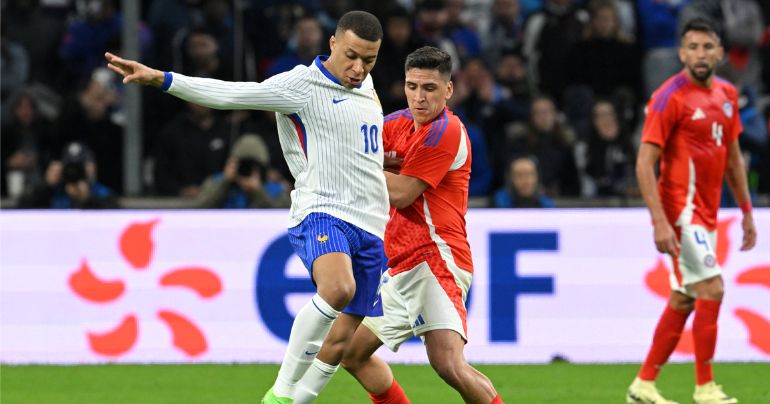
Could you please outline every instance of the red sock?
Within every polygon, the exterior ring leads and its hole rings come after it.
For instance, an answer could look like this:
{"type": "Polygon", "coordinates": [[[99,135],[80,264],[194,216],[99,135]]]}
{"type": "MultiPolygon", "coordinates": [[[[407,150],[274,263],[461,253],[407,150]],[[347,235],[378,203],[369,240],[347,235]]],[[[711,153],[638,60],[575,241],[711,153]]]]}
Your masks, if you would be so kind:
{"type": "Polygon", "coordinates": [[[369,396],[373,404],[410,404],[410,402],[402,388],[394,378],[393,382],[389,388],[383,393],[375,395],[376,394],[369,393],[369,396]]]}
{"type": "Polygon", "coordinates": [[[639,372],[638,377],[643,380],[648,381],[655,381],[661,368],[667,361],[678,343],[687,320],[689,313],[679,311],[667,305],[658,323],[654,333],[653,342],[647,357],[639,372]]]}
{"type": "Polygon", "coordinates": [[[490,404],[504,404],[498,393],[492,400],[490,404]]]}
{"type": "Polygon", "coordinates": [[[695,353],[696,384],[701,385],[713,381],[712,361],[715,350],[717,335],[717,322],[721,301],[701,299],[696,299],[695,306],[695,316],[693,322],[693,333],[695,353]]]}

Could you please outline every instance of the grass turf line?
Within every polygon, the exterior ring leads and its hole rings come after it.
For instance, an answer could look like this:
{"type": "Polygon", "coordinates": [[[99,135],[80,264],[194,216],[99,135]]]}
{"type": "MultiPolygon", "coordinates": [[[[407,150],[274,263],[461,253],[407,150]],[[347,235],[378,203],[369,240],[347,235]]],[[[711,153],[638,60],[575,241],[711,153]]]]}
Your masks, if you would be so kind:
{"type": "MultiPolygon", "coordinates": [[[[0,401],[4,404],[27,403],[110,403],[258,403],[262,395],[271,386],[278,369],[277,365],[119,365],[79,366],[0,366],[0,401]]],[[[626,389],[638,370],[638,365],[589,365],[553,364],[549,365],[481,365],[476,367],[490,377],[504,401],[516,403],[578,403],[595,404],[623,402],[626,389]]],[[[770,363],[717,363],[714,368],[718,383],[723,384],[727,392],[739,398],[742,403],[770,403],[770,363]]],[[[414,404],[433,403],[449,404],[462,402],[458,394],[442,382],[428,366],[393,365],[394,373],[414,404]]],[[[668,398],[684,403],[691,402],[694,379],[693,364],[670,364],[662,371],[658,386],[668,398]]],[[[341,369],[316,402],[322,404],[368,403],[367,395],[351,376],[341,369]]]]}

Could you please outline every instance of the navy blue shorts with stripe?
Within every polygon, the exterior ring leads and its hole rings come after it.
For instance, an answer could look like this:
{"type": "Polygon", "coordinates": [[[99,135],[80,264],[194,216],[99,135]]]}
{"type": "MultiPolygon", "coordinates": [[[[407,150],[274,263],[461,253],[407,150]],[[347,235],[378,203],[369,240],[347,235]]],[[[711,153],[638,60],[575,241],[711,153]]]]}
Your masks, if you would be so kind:
{"type": "Polygon", "coordinates": [[[356,291],[351,301],[342,312],[355,315],[375,317],[382,316],[382,307],[379,296],[379,285],[382,272],[387,269],[387,261],[384,253],[383,240],[347,222],[325,213],[311,213],[298,225],[288,230],[289,238],[295,252],[300,258],[312,276],[312,265],[315,260],[322,255],[333,252],[340,252],[349,255],[351,259],[354,278],[356,283],[356,291]]]}

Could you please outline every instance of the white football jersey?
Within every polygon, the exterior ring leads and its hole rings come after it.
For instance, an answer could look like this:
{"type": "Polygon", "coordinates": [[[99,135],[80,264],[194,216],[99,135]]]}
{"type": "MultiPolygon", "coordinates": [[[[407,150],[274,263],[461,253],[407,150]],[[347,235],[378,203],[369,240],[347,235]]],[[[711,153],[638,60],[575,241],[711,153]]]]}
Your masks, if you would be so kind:
{"type": "Polygon", "coordinates": [[[262,82],[229,82],[211,79],[189,77],[176,73],[167,74],[163,88],[170,94],[194,103],[217,109],[245,109],[276,111],[279,137],[284,156],[295,179],[295,190],[291,193],[292,201],[289,228],[297,225],[311,212],[323,212],[355,225],[368,232],[382,238],[388,218],[389,201],[383,170],[382,130],[383,124],[382,109],[372,84],[371,76],[367,77],[359,88],[347,89],[321,64],[326,58],[319,55],[310,66],[298,66],[290,71],[276,75],[262,82]]]}

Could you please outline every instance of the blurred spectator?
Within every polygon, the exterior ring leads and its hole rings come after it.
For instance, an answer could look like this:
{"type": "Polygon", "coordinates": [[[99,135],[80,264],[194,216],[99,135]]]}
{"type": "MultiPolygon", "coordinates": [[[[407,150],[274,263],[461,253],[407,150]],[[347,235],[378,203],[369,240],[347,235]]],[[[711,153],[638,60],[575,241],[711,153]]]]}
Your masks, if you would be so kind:
{"type": "Polygon", "coordinates": [[[513,110],[508,112],[510,119],[526,119],[529,106],[534,92],[527,71],[526,62],[521,54],[517,52],[510,52],[502,54],[500,59],[496,66],[496,82],[503,88],[506,93],[506,97],[512,105],[513,110]]]}
{"type": "Polygon", "coordinates": [[[168,51],[171,49],[176,49],[184,36],[184,31],[192,25],[192,3],[187,0],[153,0],[149,8],[148,17],[148,23],[153,35],[153,39],[151,47],[150,57],[152,64],[163,70],[172,70],[174,62],[174,53],[168,51]]]}
{"type": "Polygon", "coordinates": [[[323,46],[324,38],[320,23],[314,16],[306,15],[295,22],[293,29],[293,33],[288,43],[287,50],[272,63],[267,73],[267,78],[279,73],[291,70],[298,65],[309,65],[317,55],[321,54],[323,46]]]}
{"type": "Polygon", "coordinates": [[[187,35],[184,42],[184,50],[181,62],[182,66],[175,66],[174,70],[190,76],[212,78],[223,80],[232,80],[232,70],[227,69],[225,65],[220,58],[218,41],[211,33],[202,28],[198,28],[190,31],[187,35]]]}
{"type": "MultiPolygon", "coordinates": [[[[464,125],[471,144],[471,170],[469,186],[469,196],[472,197],[486,196],[490,192],[494,174],[488,154],[488,149],[486,145],[486,138],[481,128],[470,122],[465,122],[464,125]]],[[[463,116],[459,115],[462,121],[463,116]]]]}
{"type": "Polygon", "coordinates": [[[609,100],[599,100],[593,104],[591,129],[586,137],[585,160],[585,179],[583,187],[583,195],[591,197],[622,197],[639,196],[635,181],[634,161],[635,155],[635,150],[632,146],[629,133],[622,125],[618,117],[615,107],[609,100]]]}
{"type": "Polygon", "coordinates": [[[10,98],[8,104],[11,116],[2,127],[0,153],[2,153],[2,176],[0,180],[3,196],[9,195],[14,198],[19,196],[25,186],[33,182],[40,177],[45,164],[51,157],[50,149],[54,143],[50,126],[40,115],[34,98],[26,92],[21,91],[10,98]]]}
{"type": "Polygon", "coordinates": [[[232,209],[255,208],[268,208],[289,207],[290,199],[287,189],[282,184],[271,181],[267,176],[269,157],[267,147],[257,135],[243,135],[235,144],[225,166],[224,171],[210,176],[205,180],[196,201],[197,208],[227,208],[232,209]]]}
{"type": "Polygon", "coordinates": [[[564,108],[571,123],[577,127],[586,126],[591,119],[590,107],[594,97],[612,98],[620,108],[623,121],[633,125],[641,91],[641,83],[640,58],[631,38],[621,32],[619,16],[614,0],[593,0],[589,3],[588,10],[590,18],[583,37],[572,49],[569,56],[572,66],[566,71],[570,85],[564,94],[564,108]]]}
{"type": "Polygon", "coordinates": [[[495,192],[493,200],[493,207],[500,208],[551,208],[555,207],[553,200],[542,193],[537,164],[537,159],[532,156],[522,156],[514,158],[510,163],[506,175],[506,183],[503,188],[495,192]]]}
{"type": "Polygon", "coordinates": [[[113,0],[88,0],[84,5],[81,16],[68,26],[59,50],[59,54],[65,68],[66,81],[76,83],[78,78],[89,74],[95,67],[103,65],[103,57],[105,51],[118,48],[121,33],[122,19],[113,0]]]}
{"type": "Polygon", "coordinates": [[[580,38],[588,18],[586,12],[579,7],[576,0],[546,0],[542,9],[531,16],[526,22],[524,37],[524,53],[530,64],[530,74],[539,89],[545,93],[559,100],[562,92],[566,85],[568,67],[572,65],[569,59],[569,52],[572,47],[580,38]]]}
{"type": "Polygon", "coordinates": [[[8,96],[22,88],[28,80],[29,74],[29,61],[26,50],[19,44],[13,41],[4,38],[0,43],[0,65],[2,68],[0,71],[0,100],[5,101],[8,96]]]}
{"type": "Polygon", "coordinates": [[[677,55],[677,50],[679,46],[679,35],[677,23],[677,19],[681,9],[689,0],[636,0],[639,19],[640,40],[643,51],[642,73],[644,82],[644,89],[643,98],[646,98],[669,77],[677,73],[682,67],[677,55]]]}
{"type": "MultiPolygon", "coordinates": [[[[41,8],[38,0],[18,0],[14,1],[2,1],[2,42],[11,41],[18,43],[25,49],[29,62],[29,81],[43,83],[48,86],[56,87],[59,83],[59,75],[57,70],[51,67],[58,65],[59,61],[57,50],[61,42],[66,20],[46,14],[41,8]]],[[[2,70],[6,70],[5,63],[2,70]]]]}
{"type": "Polygon", "coordinates": [[[61,159],[52,161],[47,168],[44,180],[39,181],[28,189],[19,201],[19,208],[85,209],[113,209],[118,207],[114,194],[110,189],[96,180],[97,168],[92,151],[83,143],[73,142],[64,146],[61,159]]]}
{"type": "Polygon", "coordinates": [[[482,33],[482,38],[485,60],[492,66],[496,66],[500,61],[504,54],[512,52],[520,49],[523,43],[524,19],[521,14],[519,4],[519,0],[494,0],[492,11],[492,20],[486,31],[482,33]]]}
{"type": "Polygon", "coordinates": [[[506,99],[505,89],[496,83],[492,74],[481,58],[468,60],[461,73],[457,75],[454,92],[451,102],[453,108],[461,111],[466,119],[483,127],[485,120],[493,116],[495,104],[506,99]]]}
{"type": "Polygon", "coordinates": [[[453,73],[457,72],[461,64],[457,47],[449,36],[449,12],[446,6],[445,0],[423,0],[416,4],[415,17],[415,21],[416,33],[421,46],[433,46],[448,52],[452,59],[453,73]]]}
{"type": "Polygon", "coordinates": [[[618,11],[613,0],[592,0],[588,10],[590,18],[582,40],[576,43],[570,54],[569,60],[573,62],[571,67],[564,69],[571,73],[570,82],[585,84],[592,89],[595,95],[604,97],[611,96],[619,91],[630,91],[636,97],[639,92],[640,81],[639,58],[632,38],[625,35],[620,30],[618,11]]]}
{"type": "Polygon", "coordinates": [[[82,89],[64,103],[57,125],[60,142],[78,141],[87,144],[93,151],[96,163],[99,167],[99,181],[111,189],[120,194],[123,188],[123,135],[122,128],[117,123],[120,119],[120,115],[115,112],[120,102],[120,95],[115,84],[116,76],[105,68],[98,68],[90,75],[90,79],[84,84],[82,89]]]}
{"type": "Polygon", "coordinates": [[[540,96],[532,100],[530,122],[524,126],[516,124],[509,127],[507,135],[508,145],[504,148],[508,155],[529,154],[537,157],[540,167],[541,180],[546,194],[552,197],[565,196],[579,196],[581,188],[576,165],[574,151],[574,134],[569,127],[560,123],[557,110],[554,102],[550,97],[540,96]]]}
{"type": "Polygon", "coordinates": [[[476,31],[467,24],[463,19],[462,13],[464,9],[465,0],[447,0],[446,6],[447,12],[447,27],[448,35],[454,44],[461,61],[473,57],[479,57],[481,53],[481,46],[479,36],[476,31]]]}
{"type": "Polygon", "coordinates": [[[404,9],[400,7],[395,7],[388,12],[383,22],[384,38],[378,56],[376,67],[371,73],[381,101],[385,114],[407,107],[404,92],[404,62],[408,54],[420,46],[414,35],[412,27],[413,23],[410,14],[404,9]]]}
{"type": "Polygon", "coordinates": [[[227,160],[229,147],[229,132],[224,120],[211,109],[191,103],[186,103],[187,109],[172,119],[160,133],[155,154],[155,184],[158,194],[166,196],[181,196],[187,198],[195,198],[199,194],[200,186],[206,177],[221,170],[227,160]]]}

